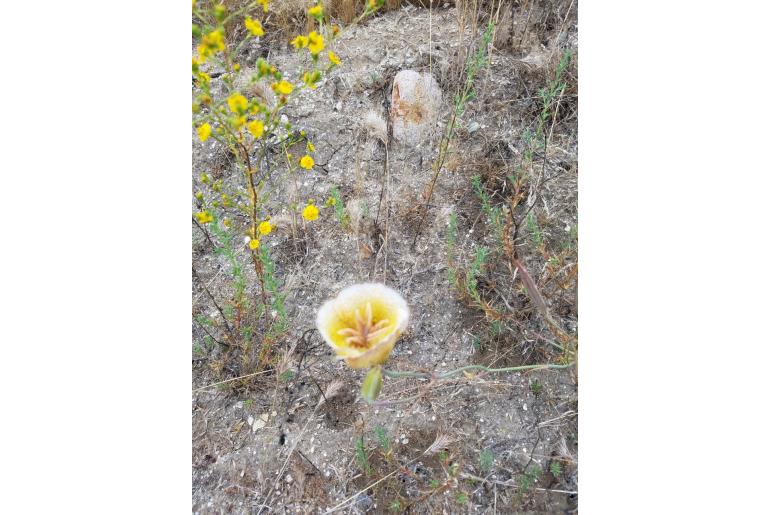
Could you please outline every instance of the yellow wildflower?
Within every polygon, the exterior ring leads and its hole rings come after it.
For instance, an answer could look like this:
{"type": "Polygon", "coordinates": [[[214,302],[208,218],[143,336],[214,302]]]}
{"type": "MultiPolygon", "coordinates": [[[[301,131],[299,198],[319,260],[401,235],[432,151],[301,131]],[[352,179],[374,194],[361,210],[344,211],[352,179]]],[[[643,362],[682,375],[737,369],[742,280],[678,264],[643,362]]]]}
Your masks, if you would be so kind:
{"type": "Polygon", "coordinates": [[[265,33],[260,21],[247,17],[244,22],[246,27],[252,35],[257,36],[264,36],[265,33]]]}
{"type": "Polygon", "coordinates": [[[244,96],[239,93],[235,93],[227,99],[227,103],[230,109],[234,113],[244,113],[248,106],[248,100],[244,96]]]}
{"type": "Polygon", "coordinates": [[[242,66],[238,63],[234,63],[233,66],[234,71],[240,71],[241,67],[242,66]]]}
{"type": "Polygon", "coordinates": [[[309,221],[313,221],[317,219],[319,213],[318,209],[315,205],[311,204],[307,204],[302,213],[303,218],[309,221]]]}
{"type": "Polygon", "coordinates": [[[264,221],[259,224],[258,229],[261,235],[268,235],[272,230],[272,226],[269,221],[264,221]]]}
{"type": "Polygon", "coordinates": [[[308,36],[298,35],[291,41],[291,45],[295,47],[295,49],[299,49],[307,47],[309,42],[309,38],[307,37],[308,36]]]}
{"type": "Polygon", "coordinates": [[[313,158],[309,155],[305,155],[300,159],[299,163],[302,168],[309,170],[314,166],[314,162],[313,158]]]}
{"type": "Polygon", "coordinates": [[[204,123],[198,127],[197,132],[199,138],[203,143],[208,139],[211,133],[212,129],[209,123],[204,123]]]}
{"type": "Polygon", "coordinates": [[[311,31],[308,36],[308,47],[312,55],[317,56],[325,47],[325,45],[323,36],[314,31],[311,31]]]}
{"type": "Polygon", "coordinates": [[[246,124],[246,116],[236,116],[229,118],[229,120],[228,120],[230,124],[234,129],[239,130],[246,124]]]}
{"type": "Polygon", "coordinates": [[[281,81],[272,85],[273,90],[278,93],[283,95],[287,95],[291,93],[293,89],[292,84],[282,79],[281,81]]]}
{"type": "Polygon", "coordinates": [[[248,124],[247,127],[248,130],[255,139],[261,138],[264,132],[264,123],[260,120],[254,120],[248,124]]]}
{"type": "Polygon", "coordinates": [[[198,75],[198,79],[200,83],[206,84],[210,82],[211,78],[208,74],[204,72],[200,72],[198,75]]]}
{"type": "Polygon", "coordinates": [[[339,58],[333,51],[329,51],[328,54],[328,58],[330,62],[334,65],[340,65],[341,63],[340,59],[339,58]]]}
{"type": "Polygon", "coordinates": [[[254,250],[258,249],[260,244],[259,240],[255,238],[256,239],[250,239],[248,245],[250,249],[254,250]]]}
{"type": "Polygon", "coordinates": [[[196,218],[200,224],[206,224],[212,222],[214,219],[212,215],[207,211],[203,211],[196,214],[196,218]]]}
{"type": "Polygon", "coordinates": [[[268,0],[257,0],[257,3],[261,5],[262,5],[263,9],[264,12],[268,12],[268,0]]]}
{"type": "Polygon", "coordinates": [[[227,218],[223,218],[222,222],[224,226],[224,227],[229,228],[231,225],[231,221],[227,218]]]}
{"type": "Polygon", "coordinates": [[[203,36],[200,44],[197,48],[199,54],[200,62],[204,61],[210,56],[219,51],[223,51],[225,47],[223,34],[217,29],[203,36]]]}
{"type": "Polygon", "coordinates": [[[326,206],[328,207],[332,207],[336,205],[336,199],[333,197],[329,197],[326,201],[326,206]]]}
{"type": "Polygon", "coordinates": [[[200,202],[201,201],[203,201],[203,193],[200,191],[196,191],[195,196],[196,200],[200,202]]]}
{"type": "Polygon", "coordinates": [[[366,283],[351,286],[342,290],[336,297],[323,304],[318,313],[316,323],[320,333],[328,345],[332,347],[338,358],[344,359],[351,368],[366,368],[383,363],[387,360],[398,338],[407,327],[409,316],[409,309],[406,302],[398,292],[382,284],[374,283],[366,283]]]}
{"type": "Polygon", "coordinates": [[[313,7],[312,7],[308,10],[308,14],[312,17],[313,17],[317,18],[322,16],[322,7],[320,4],[317,4],[313,7]]]}
{"type": "Polygon", "coordinates": [[[310,152],[314,152],[315,150],[315,149],[314,145],[310,142],[308,140],[306,147],[307,145],[307,150],[310,152]]]}
{"type": "Polygon", "coordinates": [[[317,70],[310,72],[305,72],[303,76],[303,81],[309,88],[314,89],[317,87],[317,81],[320,80],[320,72],[317,70]]]}

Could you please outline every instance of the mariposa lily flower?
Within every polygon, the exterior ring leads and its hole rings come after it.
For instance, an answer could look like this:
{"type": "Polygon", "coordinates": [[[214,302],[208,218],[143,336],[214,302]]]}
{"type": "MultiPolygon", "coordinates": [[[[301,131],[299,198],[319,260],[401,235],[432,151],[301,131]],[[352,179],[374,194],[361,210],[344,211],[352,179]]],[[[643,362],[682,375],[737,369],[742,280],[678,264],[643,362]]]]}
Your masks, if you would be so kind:
{"type": "Polygon", "coordinates": [[[403,297],[396,291],[382,284],[374,283],[365,283],[350,286],[344,289],[334,298],[323,304],[317,315],[317,326],[326,343],[333,348],[340,359],[344,359],[351,368],[366,368],[383,363],[387,360],[398,338],[408,325],[409,309],[403,297]]]}

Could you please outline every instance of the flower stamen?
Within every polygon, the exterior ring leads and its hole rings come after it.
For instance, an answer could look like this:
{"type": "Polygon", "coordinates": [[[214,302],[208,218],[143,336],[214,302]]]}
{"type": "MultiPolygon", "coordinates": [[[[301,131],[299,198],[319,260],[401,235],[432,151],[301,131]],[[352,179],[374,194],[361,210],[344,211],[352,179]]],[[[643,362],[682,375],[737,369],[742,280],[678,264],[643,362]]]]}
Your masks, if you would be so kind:
{"type": "Polygon", "coordinates": [[[367,302],[364,316],[362,316],[359,309],[355,309],[355,328],[351,327],[344,328],[337,331],[338,335],[345,336],[345,343],[353,347],[360,348],[370,348],[373,342],[385,332],[388,328],[388,319],[381,319],[374,324],[371,303],[367,302]]]}

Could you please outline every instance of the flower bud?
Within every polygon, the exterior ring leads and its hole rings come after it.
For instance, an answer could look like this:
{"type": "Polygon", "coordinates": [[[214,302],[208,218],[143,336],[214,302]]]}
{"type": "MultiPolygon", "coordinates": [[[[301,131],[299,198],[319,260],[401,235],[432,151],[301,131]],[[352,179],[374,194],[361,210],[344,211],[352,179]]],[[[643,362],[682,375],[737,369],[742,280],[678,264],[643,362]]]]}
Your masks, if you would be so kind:
{"type": "Polygon", "coordinates": [[[224,20],[226,13],[226,9],[224,5],[223,4],[219,4],[214,7],[214,14],[217,21],[221,22],[224,20]]]}
{"type": "Polygon", "coordinates": [[[373,403],[378,397],[382,384],[382,371],[381,366],[377,365],[369,370],[362,383],[361,394],[364,400],[369,404],[373,403]]]}
{"type": "Polygon", "coordinates": [[[193,37],[198,38],[202,37],[201,36],[201,30],[199,26],[195,24],[193,24],[192,27],[192,33],[193,37]]]}

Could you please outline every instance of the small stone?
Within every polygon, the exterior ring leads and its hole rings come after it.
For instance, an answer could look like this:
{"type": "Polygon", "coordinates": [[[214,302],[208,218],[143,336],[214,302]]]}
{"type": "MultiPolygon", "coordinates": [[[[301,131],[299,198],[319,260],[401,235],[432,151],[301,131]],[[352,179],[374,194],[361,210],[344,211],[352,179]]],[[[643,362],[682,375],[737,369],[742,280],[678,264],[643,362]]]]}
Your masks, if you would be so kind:
{"type": "Polygon", "coordinates": [[[480,124],[477,122],[474,121],[470,123],[468,127],[468,131],[471,135],[472,134],[475,132],[480,128],[480,124]]]}

